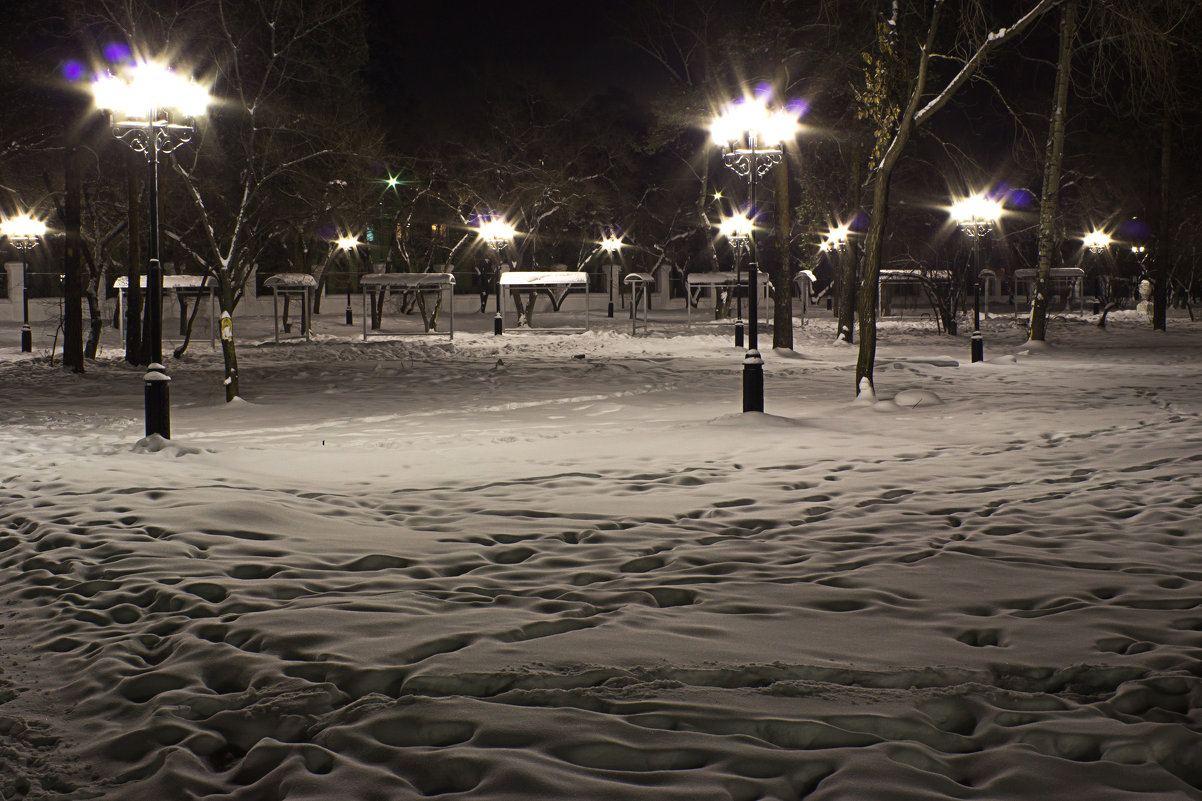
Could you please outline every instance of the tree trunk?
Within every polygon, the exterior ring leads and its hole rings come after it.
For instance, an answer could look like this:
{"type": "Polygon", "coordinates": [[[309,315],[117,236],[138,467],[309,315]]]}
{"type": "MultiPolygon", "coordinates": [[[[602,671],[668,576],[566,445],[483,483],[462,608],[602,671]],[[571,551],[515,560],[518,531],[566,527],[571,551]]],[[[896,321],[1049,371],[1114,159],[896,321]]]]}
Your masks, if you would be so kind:
{"type": "Polygon", "coordinates": [[[865,264],[858,300],[860,340],[855,377],[857,395],[864,389],[874,389],[874,371],[876,343],[876,311],[879,295],[879,280],[889,208],[889,197],[891,177],[914,129],[918,105],[925,90],[930,56],[940,19],[941,5],[936,5],[932,12],[925,41],[921,49],[914,82],[906,107],[901,111],[891,140],[875,169],[872,208],[865,244],[865,264]]]}
{"type": "Polygon", "coordinates": [[[225,368],[223,383],[225,387],[225,398],[227,403],[232,401],[239,396],[240,391],[236,349],[234,340],[232,336],[221,340],[222,351],[225,368]]]}
{"type": "Polygon", "coordinates": [[[144,366],[150,362],[142,334],[143,293],[141,287],[141,258],[139,224],[139,191],[138,172],[142,165],[140,155],[130,149],[126,152],[127,166],[127,274],[128,286],[126,292],[125,319],[120,322],[125,326],[125,360],[131,364],[144,366]]]}
{"type": "Polygon", "coordinates": [[[1031,341],[1044,341],[1046,337],[1046,322],[1048,295],[1048,281],[1058,248],[1057,224],[1061,169],[1063,158],[1068,93],[1073,45],[1076,33],[1076,12],[1077,0],[1065,0],[1061,7],[1059,51],[1053,107],[1051,115],[1049,135],[1045,152],[1044,176],[1041,200],[1038,241],[1038,264],[1035,293],[1029,321],[1029,336],[1031,341]]]}
{"type": "MultiPolygon", "coordinates": [[[[789,200],[789,159],[786,153],[775,171],[776,182],[775,199],[776,246],[778,257],[771,278],[774,286],[773,333],[773,348],[792,350],[794,346],[792,301],[793,297],[793,280],[789,241],[792,212],[789,200]]],[[[803,303],[809,299],[803,297],[803,303]]]]}
{"type": "Polygon", "coordinates": [[[849,239],[845,247],[840,253],[840,263],[838,279],[840,283],[838,296],[839,306],[838,310],[837,337],[847,343],[852,344],[854,340],[855,312],[858,289],[857,272],[857,249],[855,243],[849,239]]]}
{"type": "Polygon", "coordinates": [[[232,327],[232,311],[234,307],[235,290],[227,268],[222,268],[219,272],[220,307],[222,316],[220,337],[224,368],[223,384],[225,388],[225,397],[227,404],[239,396],[240,390],[236,348],[232,327]]]}
{"type": "Polygon", "coordinates": [[[1166,331],[1169,279],[1173,250],[1173,233],[1171,197],[1172,136],[1173,128],[1170,114],[1166,108],[1161,125],[1162,146],[1161,150],[1160,201],[1157,238],[1157,244],[1152,254],[1151,278],[1153,286],[1153,313],[1152,324],[1153,330],[1166,331]]]}
{"type": "Polygon", "coordinates": [[[64,366],[78,373],[84,372],[84,360],[82,326],[82,297],[81,218],[82,190],[78,151],[78,133],[74,125],[68,125],[65,155],[65,174],[64,225],[66,229],[66,243],[64,259],[64,329],[63,360],[64,366]]]}
{"type": "MultiPolygon", "coordinates": [[[[849,235],[845,248],[840,255],[839,273],[837,279],[840,283],[838,295],[837,324],[837,337],[850,344],[854,342],[855,311],[859,286],[857,270],[859,260],[857,249],[849,235]]],[[[862,202],[862,177],[863,153],[858,140],[853,149],[852,188],[850,208],[859,212],[862,202]]]]}
{"type": "MultiPolygon", "coordinates": [[[[864,273],[858,298],[858,309],[860,340],[856,370],[856,395],[861,392],[865,379],[871,389],[874,385],[873,373],[876,345],[876,309],[879,293],[879,279],[884,237],[889,209],[889,183],[897,158],[890,159],[892,147],[882,161],[873,190],[873,206],[865,243],[865,260],[864,273]]],[[[894,141],[898,154],[909,134],[909,129],[912,124],[912,114],[907,114],[902,120],[894,141]],[[907,129],[903,135],[902,127],[907,129]]]]}

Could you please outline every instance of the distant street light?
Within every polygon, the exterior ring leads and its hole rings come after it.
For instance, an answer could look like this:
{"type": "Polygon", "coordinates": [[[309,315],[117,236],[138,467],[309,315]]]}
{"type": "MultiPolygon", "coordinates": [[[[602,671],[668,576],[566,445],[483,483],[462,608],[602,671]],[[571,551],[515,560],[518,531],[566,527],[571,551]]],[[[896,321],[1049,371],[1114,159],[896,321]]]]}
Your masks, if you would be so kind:
{"type": "Polygon", "coordinates": [[[975,363],[983,360],[983,338],[980,328],[980,265],[979,246],[980,240],[992,230],[1002,213],[1001,203],[979,194],[953,203],[951,215],[963,233],[970,237],[973,243],[974,267],[973,281],[974,285],[974,320],[971,344],[971,361],[975,363]]]}
{"type": "Polygon", "coordinates": [[[158,194],[160,155],[170,153],[191,140],[196,128],[196,117],[205,113],[211,100],[207,89],[177,74],[165,65],[149,62],[141,62],[123,71],[121,76],[106,74],[95,79],[92,86],[95,107],[109,113],[113,135],[147,157],[150,169],[149,192],[149,261],[147,273],[150,336],[152,346],[151,363],[145,376],[146,435],[158,434],[164,438],[170,438],[169,377],[162,362],[162,299],[163,279],[160,245],[159,200],[158,194]],[[180,116],[181,122],[172,122],[172,111],[180,116]]]}
{"type": "Polygon", "coordinates": [[[608,264],[609,270],[608,291],[609,299],[607,316],[611,319],[614,315],[613,287],[616,281],[615,272],[615,253],[619,252],[622,246],[622,237],[615,234],[613,230],[609,228],[601,241],[601,248],[608,253],[608,264]]]}
{"type": "Polygon", "coordinates": [[[496,307],[496,315],[494,319],[494,335],[501,335],[503,331],[503,321],[501,309],[501,293],[500,284],[502,255],[505,247],[511,242],[515,234],[515,228],[502,217],[489,217],[480,219],[477,228],[477,234],[494,252],[497,261],[495,273],[496,307]]]}
{"type": "Polygon", "coordinates": [[[44,223],[31,217],[26,212],[0,222],[0,236],[8,239],[9,243],[21,252],[22,260],[22,299],[23,321],[21,332],[21,352],[32,352],[32,335],[29,319],[28,288],[28,251],[35,247],[45,235],[46,227],[44,223]]]}
{"type": "MultiPolygon", "coordinates": [[[[782,144],[796,136],[799,126],[796,115],[788,110],[770,110],[760,98],[747,97],[726,105],[712,123],[711,132],[713,142],[724,148],[724,163],[738,174],[748,179],[748,214],[755,215],[757,178],[766,174],[783,159],[782,144]]],[[[763,362],[758,349],[758,295],[757,281],[758,267],[755,260],[754,237],[749,235],[749,245],[753,259],[748,265],[748,288],[749,346],[744,359],[743,384],[743,412],[763,412],[763,362]]]]}
{"type": "Polygon", "coordinates": [[[850,226],[846,225],[842,225],[831,229],[827,232],[823,241],[819,246],[820,250],[824,252],[845,251],[850,233],[850,226]]]}
{"type": "Polygon", "coordinates": [[[719,226],[719,232],[731,245],[734,255],[735,272],[736,276],[735,285],[737,316],[734,332],[734,347],[744,346],[744,329],[741,310],[741,297],[738,291],[742,283],[741,270],[742,256],[749,252],[752,241],[754,224],[745,212],[724,217],[719,226]]]}
{"type": "Polygon", "coordinates": [[[347,325],[353,325],[353,313],[351,301],[351,294],[352,290],[351,281],[352,275],[349,268],[353,265],[350,264],[351,253],[355,251],[361,244],[356,236],[344,235],[336,239],[336,245],[347,254],[348,261],[347,288],[346,290],[347,302],[345,313],[345,321],[347,325]]]}
{"type": "Polygon", "coordinates": [[[1084,247],[1093,253],[1098,254],[1108,250],[1112,240],[1107,232],[1094,230],[1085,235],[1083,239],[1084,247]]]}
{"type": "MultiPolygon", "coordinates": [[[[1109,251],[1112,240],[1109,234],[1104,231],[1094,230],[1083,236],[1083,245],[1086,250],[1096,255],[1109,251]]],[[[1101,312],[1101,304],[1098,300],[1094,300],[1094,313],[1097,314],[1101,312]]],[[[1100,290],[1103,278],[1098,275],[1097,281],[1100,290]]],[[[1112,290],[1109,286],[1106,292],[1106,297],[1109,297],[1112,290]]]]}

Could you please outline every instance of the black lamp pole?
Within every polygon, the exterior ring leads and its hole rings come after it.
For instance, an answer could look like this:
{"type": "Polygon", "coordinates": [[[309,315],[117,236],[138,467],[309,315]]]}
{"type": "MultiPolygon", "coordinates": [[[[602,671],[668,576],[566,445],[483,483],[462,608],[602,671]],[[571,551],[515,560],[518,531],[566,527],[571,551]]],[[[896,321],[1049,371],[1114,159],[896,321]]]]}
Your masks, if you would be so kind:
{"type": "Polygon", "coordinates": [[[23,323],[21,331],[21,351],[27,353],[32,352],[32,333],[29,321],[28,286],[28,250],[33,246],[33,241],[14,240],[13,244],[21,251],[22,259],[22,293],[23,323]]]}
{"type": "Polygon", "coordinates": [[[496,257],[496,264],[494,273],[495,279],[495,301],[496,311],[494,319],[494,335],[503,335],[503,319],[501,307],[501,282],[503,252],[505,245],[505,240],[501,239],[488,240],[488,244],[493,250],[496,257]]]}
{"type": "MultiPolygon", "coordinates": [[[[763,361],[758,350],[758,290],[757,286],[758,268],[754,237],[754,228],[748,234],[748,243],[751,259],[748,264],[748,347],[744,361],[743,394],[743,412],[762,412],[764,408],[764,384],[763,361]]],[[[756,194],[756,179],[760,168],[757,157],[757,144],[755,132],[751,132],[749,136],[750,152],[750,169],[748,173],[749,187],[749,204],[751,216],[755,214],[756,194]]],[[[766,162],[765,169],[770,168],[770,163],[766,162]]]]}
{"type": "Polygon", "coordinates": [[[971,363],[983,361],[983,337],[980,327],[980,304],[981,294],[980,271],[980,240],[984,232],[973,235],[974,267],[974,310],[973,332],[971,338],[971,363]]]}
{"type": "Polygon", "coordinates": [[[159,192],[160,152],[159,109],[151,108],[147,126],[148,156],[150,177],[149,188],[149,257],[147,280],[149,309],[148,314],[152,349],[151,362],[145,375],[145,436],[157,435],[170,439],[170,422],[169,377],[163,364],[162,344],[163,279],[161,253],[159,192]]]}

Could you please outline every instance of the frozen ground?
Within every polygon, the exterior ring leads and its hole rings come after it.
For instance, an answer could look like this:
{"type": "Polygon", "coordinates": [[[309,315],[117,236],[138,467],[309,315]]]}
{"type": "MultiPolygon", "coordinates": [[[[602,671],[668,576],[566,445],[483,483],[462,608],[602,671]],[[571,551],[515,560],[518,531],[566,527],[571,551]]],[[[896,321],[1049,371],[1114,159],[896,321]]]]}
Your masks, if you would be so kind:
{"type": "Polygon", "coordinates": [[[141,372],[105,357],[80,377],[17,354],[6,329],[0,368],[0,798],[133,800],[420,799],[603,801],[1058,799],[1183,801],[1202,798],[1202,327],[1174,318],[1166,335],[1123,313],[1105,330],[1071,319],[1054,323],[1051,348],[1030,350],[1008,318],[987,321],[986,364],[968,365],[968,342],[914,324],[883,327],[875,402],[852,399],[854,348],[836,346],[825,315],[797,331],[797,356],[766,353],[767,415],[739,414],[740,358],[727,335],[661,327],[637,339],[615,324],[581,335],[459,333],[454,340],[350,340],[331,325],[311,344],[266,342],[270,324],[241,332],[245,402],[221,404],[219,361],[204,344],[173,365],[173,441],[142,442],[141,372]]]}

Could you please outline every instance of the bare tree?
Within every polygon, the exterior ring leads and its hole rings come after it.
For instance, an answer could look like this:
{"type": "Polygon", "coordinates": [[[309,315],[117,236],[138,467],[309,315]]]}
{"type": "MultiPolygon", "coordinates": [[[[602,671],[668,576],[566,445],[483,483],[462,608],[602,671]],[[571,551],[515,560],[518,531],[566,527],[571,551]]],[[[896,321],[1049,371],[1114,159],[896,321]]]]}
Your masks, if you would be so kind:
{"type": "Polygon", "coordinates": [[[1148,270],[1153,286],[1153,329],[1165,330],[1172,266],[1176,260],[1177,205],[1174,196],[1180,192],[1175,148],[1185,144],[1184,120],[1189,109],[1197,110],[1198,76],[1202,62],[1202,6],[1194,0],[1112,0],[1090,4],[1082,22],[1091,36],[1083,48],[1087,50],[1088,80],[1086,88],[1126,121],[1146,131],[1148,140],[1160,142],[1160,159],[1152,169],[1156,177],[1156,196],[1147,199],[1155,229],[1148,270]]]}
{"type": "MultiPolygon", "coordinates": [[[[190,59],[184,66],[212,80],[217,103],[190,151],[176,150],[171,165],[191,204],[189,215],[166,222],[166,236],[214,281],[222,314],[233,315],[262,251],[279,231],[273,207],[286,201],[285,183],[344,172],[348,152],[368,138],[356,69],[366,58],[361,3],[351,0],[185,0],[153,7],[130,0],[97,0],[87,5],[91,17],[81,17],[81,23],[106,24],[121,31],[133,46],[190,59]]],[[[222,346],[227,401],[238,396],[240,388],[235,341],[231,328],[223,327],[222,346]]]]}
{"type": "Polygon", "coordinates": [[[1069,85],[1071,81],[1071,62],[1077,31],[1077,0],[1062,0],[1058,55],[1054,93],[1044,165],[1044,174],[1041,198],[1038,235],[1038,261],[1036,285],[1029,321],[1029,338],[1034,341],[1044,341],[1046,337],[1046,321],[1048,298],[1048,281],[1058,243],[1057,226],[1059,207],[1061,166],[1063,162],[1069,85]]]}
{"type": "Polygon", "coordinates": [[[872,384],[876,347],[876,309],[885,235],[888,223],[890,182],[914,130],[929,121],[973,76],[996,48],[1021,36],[1035,20],[1055,6],[1058,0],[1031,0],[1028,9],[1009,24],[982,31],[979,25],[968,24],[971,12],[983,13],[978,3],[967,3],[960,8],[965,23],[954,27],[946,51],[940,47],[945,0],[906,4],[911,13],[906,20],[900,12],[903,4],[894,0],[890,17],[882,28],[878,49],[883,63],[869,62],[869,99],[881,98],[874,116],[876,123],[876,143],[869,178],[872,189],[872,209],[866,237],[863,281],[859,298],[859,321],[860,341],[856,372],[856,392],[872,384]],[[904,69],[909,88],[903,104],[892,104],[887,94],[879,93],[873,84],[888,80],[904,69]],[[909,45],[898,28],[909,21],[918,35],[916,52],[908,59],[898,56],[909,45]],[[955,64],[949,75],[932,75],[932,62],[955,64]]]}

